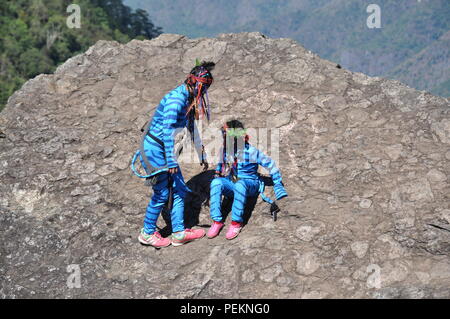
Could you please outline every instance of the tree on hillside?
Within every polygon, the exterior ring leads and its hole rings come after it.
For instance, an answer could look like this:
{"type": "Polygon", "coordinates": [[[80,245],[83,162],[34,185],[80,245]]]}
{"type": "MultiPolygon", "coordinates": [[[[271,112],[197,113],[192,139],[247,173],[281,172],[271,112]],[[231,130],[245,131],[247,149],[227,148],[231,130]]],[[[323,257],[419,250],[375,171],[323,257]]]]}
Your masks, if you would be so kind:
{"type": "Polygon", "coordinates": [[[122,4],[122,0],[91,0],[95,5],[104,9],[107,14],[109,22],[112,26],[131,37],[143,36],[146,38],[153,38],[161,33],[161,28],[157,27],[151,22],[147,12],[141,9],[137,9],[134,13],[129,7],[122,4]]]}
{"type": "Polygon", "coordinates": [[[65,24],[69,15],[65,10],[73,1],[67,0],[0,0],[0,10],[2,14],[0,18],[0,110],[2,109],[10,95],[16,90],[27,80],[39,74],[53,72],[57,66],[73,56],[85,50],[99,40],[114,40],[124,43],[136,38],[141,39],[151,39],[162,33],[161,28],[154,26],[145,10],[134,11],[123,4],[122,0],[78,0],[77,4],[81,7],[82,25],[81,29],[71,29],[65,24]]]}

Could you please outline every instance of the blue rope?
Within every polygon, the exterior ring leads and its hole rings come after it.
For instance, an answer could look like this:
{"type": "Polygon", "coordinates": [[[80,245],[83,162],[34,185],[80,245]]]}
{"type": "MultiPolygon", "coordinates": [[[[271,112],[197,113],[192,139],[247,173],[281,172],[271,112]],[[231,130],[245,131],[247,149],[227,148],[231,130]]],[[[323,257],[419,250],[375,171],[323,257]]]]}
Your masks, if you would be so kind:
{"type": "Polygon", "coordinates": [[[153,176],[164,171],[167,171],[167,168],[162,169],[155,171],[148,175],[141,175],[137,170],[135,167],[135,164],[139,155],[140,155],[140,150],[137,150],[133,157],[131,164],[131,168],[133,172],[137,177],[142,178],[148,178],[153,176]]]}
{"type": "Polygon", "coordinates": [[[259,191],[260,195],[263,200],[264,201],[270,204],[274,203],[275,202],[264,194],[265,186],[264,182],[260,177],[259,182],[259,191]]]}

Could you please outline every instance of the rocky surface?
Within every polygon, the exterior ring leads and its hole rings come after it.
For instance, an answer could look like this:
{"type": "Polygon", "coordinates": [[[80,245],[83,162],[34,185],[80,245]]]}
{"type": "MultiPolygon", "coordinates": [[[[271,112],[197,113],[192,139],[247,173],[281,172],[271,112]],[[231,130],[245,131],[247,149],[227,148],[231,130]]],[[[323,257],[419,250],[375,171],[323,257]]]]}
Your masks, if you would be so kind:
{"type": "MultiPolygon", "coordinates": [[[[132,41],[126,45],[101,41],[84,53],[69,60],[52,75],[41,75],[29,81],[11,97],[0,117],[0,228],[0,296],[4,298],[75,298],[79,297],[192,298],[337,298],[450,298],[450,292],[450,113],[449,100],[411,89],[400,83],[350,72],[317,57],[290,39],[269,39],[258,33],[224,34],[214,39],[190,39],[176,35],[165,34],[151,41],[132,41]],[[195,58],[212,59],[217,63],[215,83],[210,92],[213,109],[213,127],[236,113],[251,127],[279,127],[281,150],[279,162],[289,196],[282,204],[279,221],[273,222],[267,214],[267,205],[258,199],[250,220],[237,240],[227,242],[224,237],[158,250],[140,245],[136,240],[151,191],[129,171],[130,157],[138,146],[141,127],[164,94],[181,82],[195,58]],[[81,276],[80,288],[70,288],[70,267],[79,265],[81,276]]],[[[201,174],[199,164],[183,165],[184,176],[196,193],[187,199],[187,224],[203,228],[209,223],[206,197],[210,172],[201,174]]],[[[158,225],[168,230],[162,217],[158,225]]]]}

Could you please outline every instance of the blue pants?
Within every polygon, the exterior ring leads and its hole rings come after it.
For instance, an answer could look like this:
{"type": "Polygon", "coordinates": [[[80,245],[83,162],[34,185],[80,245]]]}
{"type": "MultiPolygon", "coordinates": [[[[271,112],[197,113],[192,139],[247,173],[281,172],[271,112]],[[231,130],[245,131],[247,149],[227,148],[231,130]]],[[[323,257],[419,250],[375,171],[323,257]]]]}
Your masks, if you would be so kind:
{"type": "MultiPolygon", "coordinates": [[[[156,226],[157,220],[164,206],[167,202],[169,198],[169,173],[166,171],[157,175],[156,183],[152,186],[153,194],[146,210],[146,214],[144,220],[144,231],[148,234],[153,234],[156,230],[156,226]]],[[[173,194],[173,205],[170,213],[173,232],[179,232],[184,230],[184,199],[186,194],[189,190],[185,184],[183,177],[179,168],[177,173],[171,175],[173,194]]],[[[160,167],[165,165],[164,152],[162,148],[159,144],[148,138],[147,137],[144,145],[144,149],[150,164],[155,166],[160,167]]],[[[141,164],[145,167],[144,163],[141,164]]]]}
{"type": "Polygon", "coordinates": [[[232,221],[243,223],[243,219],[244,209],[247,197],[259,196],[259,180],[255,179],[242,179],[234,183],[228,177],[220,177],[212,180],[210,187],[210,214],[212,219],[218,222],[222,222],[221,204],[223,195],[229,198],[233,198],[232,213],[232,221]]]}

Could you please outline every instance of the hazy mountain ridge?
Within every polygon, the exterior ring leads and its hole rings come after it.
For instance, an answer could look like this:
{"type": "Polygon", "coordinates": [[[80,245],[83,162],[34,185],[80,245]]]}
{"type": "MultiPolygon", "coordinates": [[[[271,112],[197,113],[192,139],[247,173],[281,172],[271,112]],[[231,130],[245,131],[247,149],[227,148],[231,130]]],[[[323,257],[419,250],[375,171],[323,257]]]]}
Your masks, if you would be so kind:
{"type": "Polygon", "coordinates": [[[449,31],[418,53],[405,61],[389,72],[389,77],[395,78],[411,86],[417,83],[423,88],[437,95],[446,96],[450,96],[450,87],[447,85],[450,80],[450,31],[449,31]],[[446,81],[441,83],[442,79],[449,79],[446,81]]]}
{"type": "MultiPolygon", "coordinates": [[[[428,47],[438,46],[439,38],[450,30],[450,2],[445,0],[408,0],[404,1],[382,0],[375,2],[381,6],[382,29],[368,29],[365,22],[369,15],[366,11],[367,6],[374,2],[367,0],[331,0],[315,1],[311,0],[267,1],[249,1],[245,0],[217,1],[195,0],[187,3],[179,0],[169,1],[155,0],[157,1],[127,0],[128,5],[147,9],[151,18],[164,28],[165,32],[185,34],[192,37],[207,36],[214,36],[221,32],[260,31],[271,37],[286,37],[295,39],[314,52],[325,58],[341,64],[353,71],[361,72],[373,76],[381,76],[401,80],[417,89],[428,90],[435,93],[444,93],[449,89],[446,84],[450,79],[450,72],[433,72],[433,85],[414,74],[414,70],[423,70],[440,68],[434,62],[434,55],[431,51],[424,51],[417,69],[400,67],[404,63],[428,47]]],[[[449,48],[442,47],[442,56],[448,56],[449,48]]]]}

